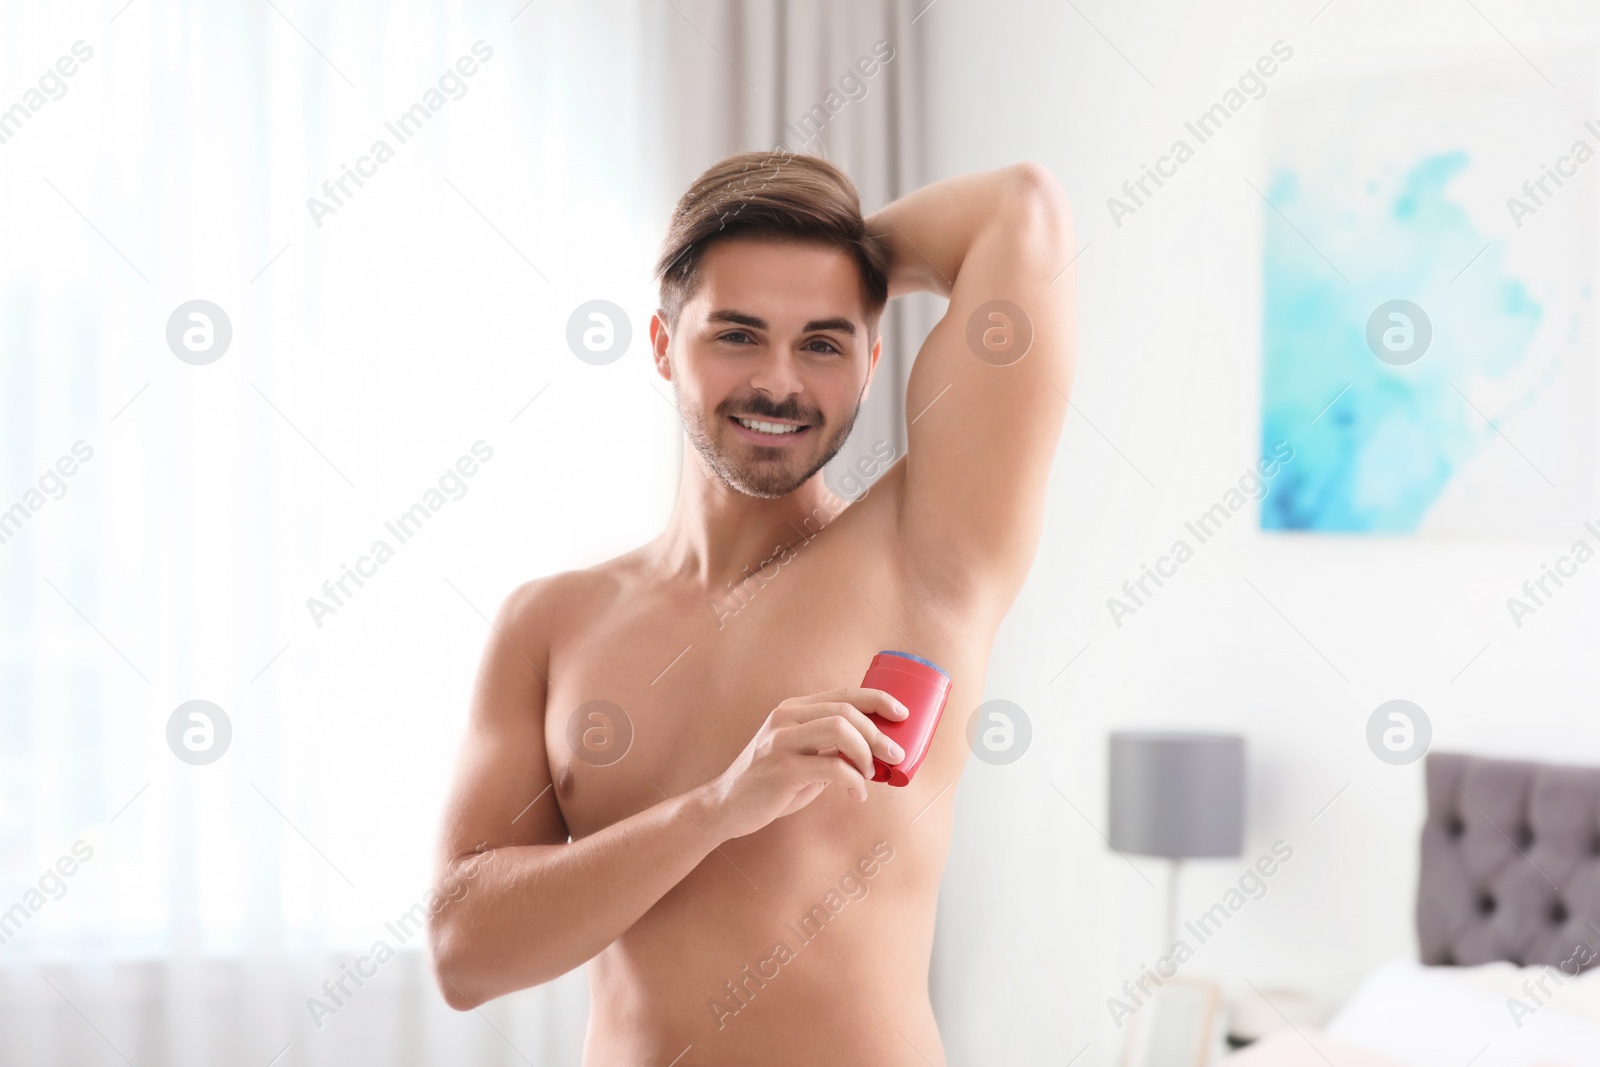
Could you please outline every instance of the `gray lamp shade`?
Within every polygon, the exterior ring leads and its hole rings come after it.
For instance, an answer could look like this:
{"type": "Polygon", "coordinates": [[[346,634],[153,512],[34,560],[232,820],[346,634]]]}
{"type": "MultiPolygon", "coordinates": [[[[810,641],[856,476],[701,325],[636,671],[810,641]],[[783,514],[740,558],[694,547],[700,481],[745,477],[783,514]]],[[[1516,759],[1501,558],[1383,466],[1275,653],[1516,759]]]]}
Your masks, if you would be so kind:
{"type": "Polygon", "coordinates": [[[1109,736],[1109,809],[1111,846],[1121,852],[1175,858],[1236,856],[1242,852],[1244,799],[1244,739],[1237,735],[1158,731],[1118,731],[1109,736]]]}

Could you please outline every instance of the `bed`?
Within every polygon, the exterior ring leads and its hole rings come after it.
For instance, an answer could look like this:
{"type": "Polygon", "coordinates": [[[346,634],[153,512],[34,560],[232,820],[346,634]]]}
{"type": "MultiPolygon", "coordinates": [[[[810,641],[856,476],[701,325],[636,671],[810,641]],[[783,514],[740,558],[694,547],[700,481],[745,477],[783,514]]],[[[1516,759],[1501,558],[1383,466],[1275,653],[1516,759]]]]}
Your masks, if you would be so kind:
{"type": "Polygon", "coordinates": [[[1416,918],[1420,960],[1396,960],[1372,972],[1324,1029],[1282,1029],[1219,1062],[1227,1067],[1581,1067],[1600,1067],[1600,769],[1433,753],[1426,762],[1427,813],[1422,832],[1416,918]]]}

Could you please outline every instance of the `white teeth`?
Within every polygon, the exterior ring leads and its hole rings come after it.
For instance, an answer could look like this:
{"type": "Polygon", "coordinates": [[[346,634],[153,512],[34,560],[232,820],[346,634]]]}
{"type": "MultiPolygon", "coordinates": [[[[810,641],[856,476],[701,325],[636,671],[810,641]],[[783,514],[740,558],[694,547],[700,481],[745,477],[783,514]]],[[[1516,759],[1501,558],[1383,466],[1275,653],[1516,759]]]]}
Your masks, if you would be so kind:
{"type": "Polygon", "coordinates": [[[741,418],[736,418],[739,423],[749,429],[764,433],[778,435],[796,432],[803,427],[773,423],[764,421],[741,418]]]}

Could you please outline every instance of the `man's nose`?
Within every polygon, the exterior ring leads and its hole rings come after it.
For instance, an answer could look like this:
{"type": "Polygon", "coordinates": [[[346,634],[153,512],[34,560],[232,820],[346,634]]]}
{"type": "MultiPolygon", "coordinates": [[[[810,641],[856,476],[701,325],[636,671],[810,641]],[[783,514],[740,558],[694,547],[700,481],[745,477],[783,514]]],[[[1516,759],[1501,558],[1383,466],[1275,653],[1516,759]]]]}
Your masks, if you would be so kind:
{"type": "Polygon", "coordinates": [[[751,386],[777,403],[804,390],[797,362],[793,354],[786,351],[776,350],[768,353],[753,372],[750,381],[751,386]]]}

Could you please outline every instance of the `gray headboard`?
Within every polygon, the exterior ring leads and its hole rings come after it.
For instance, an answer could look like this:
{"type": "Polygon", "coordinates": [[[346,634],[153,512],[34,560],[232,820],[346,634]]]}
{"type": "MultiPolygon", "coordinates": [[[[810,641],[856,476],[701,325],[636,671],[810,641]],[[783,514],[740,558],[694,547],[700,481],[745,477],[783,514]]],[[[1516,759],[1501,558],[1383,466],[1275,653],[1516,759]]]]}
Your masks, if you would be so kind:
{"type": "Polygon", "coordinates": [[[1520,965],[1563,965],[1568,975],[1600,962],[1600,769],[1484,758],[1433,751],[1426,761],[1427,816],[1422,831],[1417,917],[1421,962],[1432,965],[1472,965],[1504,960],[1520,965]]]}

